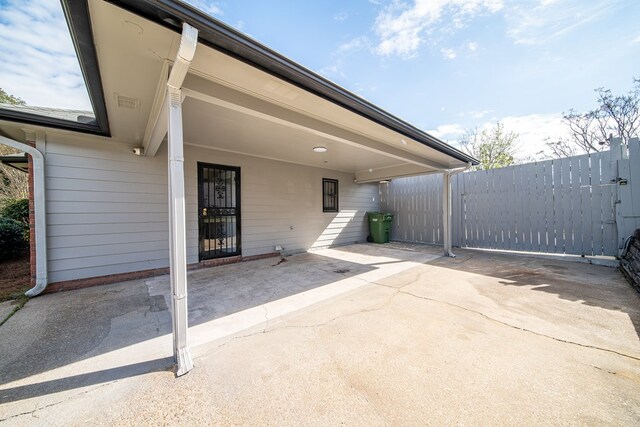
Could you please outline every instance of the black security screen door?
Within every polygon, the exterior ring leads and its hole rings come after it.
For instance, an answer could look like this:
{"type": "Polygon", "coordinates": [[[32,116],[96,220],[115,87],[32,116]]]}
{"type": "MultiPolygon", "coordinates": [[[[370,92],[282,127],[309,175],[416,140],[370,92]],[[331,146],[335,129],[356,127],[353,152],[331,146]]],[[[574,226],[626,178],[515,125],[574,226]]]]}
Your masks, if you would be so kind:
{"type": "Polygon", "coordinates": [[[202,163],[198,163],[199,203],[199,256],[200,260],[237,255],[241,254],[240,241],[240,168],[202,163]]]}

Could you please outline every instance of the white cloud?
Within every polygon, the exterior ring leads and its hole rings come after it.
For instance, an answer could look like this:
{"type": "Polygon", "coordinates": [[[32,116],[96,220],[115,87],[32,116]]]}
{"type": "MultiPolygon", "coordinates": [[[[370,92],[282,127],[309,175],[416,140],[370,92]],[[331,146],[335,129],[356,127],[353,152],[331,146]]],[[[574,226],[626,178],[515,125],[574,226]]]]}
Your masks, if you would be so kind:
{"type": "Polygon", "coordinates": [[[342,11],[337,13],[336,13],[333,18],[336,21],[344,21],[349,18],[347,17],[349,16],[347,12],[342,11]]]}
{"type": "Polygon", "coordinates": [[[458,140],[466,131],[466,130],[462,125],[458,124],[446,124],[438,126],[436,129],[426,131],[430,134],[438,138],[449,142],[458,140]]]}
{"type": "Polygon", "coordinates": [[[640,42],[640,35],[636,37],[637,38],[632,39],[631,44],[639,44],[640,42]]]}
{"type": "Polygon", "coordinates": [[[481,110],[477,111],[470,111],[468,114],[474,119],[480,119],[484,117],[493,112],[493,110],[481,110]]]}
{"type": "MultiPolygon", "coordinates": [[[[520,159],[524,159],[535,156],[545,149],[545,143],[549,140],[555,141],[561,138],[565,138],[569,136],[566,124],[562,120],[562,114],[534,114],[519,116],[507,116],[499,119],[506,131],[513,131],[519,135],[516,157],[520,159]]],[[[463,136],[467,129],[473,129],[473,125],[467,128],[459,123],[442,125],[433,130],[427,131],[432,135],[452,144],[458,147],[457,141],[463,136]]],[[[478,125],[478,130],[489,129],[495,126],[497,120],[494,118],[490,121],[485,121],[478,125]]]]}
{"type": "Polygon", "coordinates": [[[479,46],[477,42],[469,42],[467,45],[468,49],[473,52],[474,51],[476,51],[478,47],[479,46]]]}
{"type": "Polygon", "coordinates": [[[479,14],[494,13],[502,9],[503,5],[502,0],[415,0],[411,6],[399,1],[395,1],[383,9],[377,17],[375,23],[375,30],[380,39],[375,51],[381,56],[397,55],[403,58],[411,58],[417,56],[419,48],[424,41],[424,37],[434,31],[436,25],[443,20],[443,16],[447,13],[447,21],[451,21],[456,29],[464,27],[466,22],[479,14]]]}
{"type": "Polygon", "coordinates": [[[370,43],[368,37],[361,36],[352,39],[340,45],[332,54],[332,64],[325,66],[318,71],[320,74],[328,78],[346,77],[342,68],[344,59],[345,58],[352,53],[364,49],[370,49],[370,43]]]}
{"type": "Polygon", "coordinates": [[[510,116],[504,117],[499,121],[503,123],[506,130],[514,131],[519,134],[519,143],[518,157],[534,156],[545,148],[545,144],[549,139],[554,141],[569,136],[567,125],[563,121],[561,113],[555,114],[533,114],[521,116],[510,116]]]}
{"type": "Polygon", "coordinates": [[[563,1],[549,0],[541,0],[536,5],[516,3],[504,14],[508,26],[507,33],[517,44],[543,44],[567,33],[586,23],[596,21],[618,5],[616,1],[588,3],[582,0],[567,0],[563,1]]]}
{"type": "Polygon", "coordinates": [[[346,76],[342,70],[342,59],[336,59],[333,64],[324,67],[317,71],[319,74],[329,79],[335,79],[336,77],[340,77],[344,78],[346,76]]]}
{"type": "Polygon", "coordinates": [[[359,50],[364,48],[368,48],[370,45],[369,41],[367,37],[361,36],[362,37],[357,37],[348,41],[348,42],[344,43],[338,47],[334,54],[345,54],[350,52],[359,50]]]}
{"type": "Polygon", "coordinates": [[[456,52],[452,49],[448,48],[442,48],[440,51],[445,59],[450,60],[455,59],[457,56],[456,52]]]}
{"type": "Polygon", "coordinates": [[[223,11],[216,2],[209,0],[185,0],[185,2],[202,11],[213,17],[218,17],[224,15],[223,11]]]}
{"type": "Polygon", "coordinates": [[[59,2],[47,0],[12,0],[1,4],[0,11],[2,18],[0,22],[0,61],[3,65],[0,69],[0,85],[6,92],[24,99],[29,105],[71,109],[80,109],[91,110],[91,105],[85,88],[84,82],[65,20],[59,2]]]}

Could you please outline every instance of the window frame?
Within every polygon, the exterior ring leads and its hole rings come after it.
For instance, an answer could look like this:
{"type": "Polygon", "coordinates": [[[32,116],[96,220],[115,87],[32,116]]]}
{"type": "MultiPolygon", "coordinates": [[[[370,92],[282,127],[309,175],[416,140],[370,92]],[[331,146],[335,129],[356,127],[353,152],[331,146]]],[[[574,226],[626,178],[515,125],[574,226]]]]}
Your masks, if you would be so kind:
{"type": "Polygon", "coordinates": [[[324,213],[334,213],[339,212],[339,180],[335,179],[327,178],[322,178],[322,205],[324,213]],[[335,184],[335,194],[331,195],[326,193],[326,188],[325,184],[335,184]],[[326,203],[327,197],[333,198],[333,203],[328,207],[326,203]]]}

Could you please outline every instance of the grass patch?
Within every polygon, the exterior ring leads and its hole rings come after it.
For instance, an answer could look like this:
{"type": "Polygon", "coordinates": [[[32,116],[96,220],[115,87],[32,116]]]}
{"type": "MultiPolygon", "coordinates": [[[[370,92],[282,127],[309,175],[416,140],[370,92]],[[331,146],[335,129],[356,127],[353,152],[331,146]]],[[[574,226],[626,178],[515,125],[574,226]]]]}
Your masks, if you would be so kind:
{"type": "Polygon", "coordinates": [[[23,294],[31,287],[27,286],[23,286],[23,287],[17,290],[0,291],[0,302],[3,302],[13,300],[19,300],[22,298],[27,297],[23,294]]]}
{"type": "Polygon", "coordinates": [[[22,309],[29,299],[30,298],[22,293],[21,295],[15,298],[15,305],[13,309],[4,319],[0,321],[0,327],[1,327],[17,312],[21,309],[22,309]]]}

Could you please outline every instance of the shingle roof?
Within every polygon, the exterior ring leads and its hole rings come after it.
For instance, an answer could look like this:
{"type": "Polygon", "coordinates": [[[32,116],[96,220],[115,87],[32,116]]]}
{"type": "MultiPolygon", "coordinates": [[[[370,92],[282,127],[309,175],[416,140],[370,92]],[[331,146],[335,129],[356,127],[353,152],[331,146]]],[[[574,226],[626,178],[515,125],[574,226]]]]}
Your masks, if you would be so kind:
{"type": "Polygon", "coordinates": [[[77,123],[92,124],[96,122],[95,114],[91,111],[79,110],[73,110],[54,108],[12,104],[0,103],[0,109],[10,110],[30,114],[55,118],[69,121],[77,123]]]}

